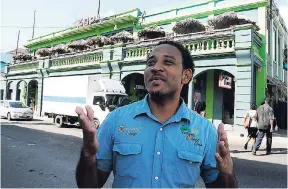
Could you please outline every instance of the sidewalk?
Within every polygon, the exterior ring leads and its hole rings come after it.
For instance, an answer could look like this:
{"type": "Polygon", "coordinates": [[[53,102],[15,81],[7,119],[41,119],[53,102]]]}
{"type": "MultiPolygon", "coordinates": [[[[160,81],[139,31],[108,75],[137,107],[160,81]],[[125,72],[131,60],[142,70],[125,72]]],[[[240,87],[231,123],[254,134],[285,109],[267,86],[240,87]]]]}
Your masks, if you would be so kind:
{"type": "MultiPolygon", "coordinates": [[[[224,128],[228,136],[233,137],[237,137],[246,138],[247,134],[247,129],[243,128],[245,127],[239,126],[225,125],[225,127],[224,128]]],[[[278,129],[278,131],[274,131],[272,136],[273,138],[273,142],[282,143],[288,144],[287,143],[287,130],[278,129]]],[[[265,138],[264,140],[266,140],[265,138]]]]}

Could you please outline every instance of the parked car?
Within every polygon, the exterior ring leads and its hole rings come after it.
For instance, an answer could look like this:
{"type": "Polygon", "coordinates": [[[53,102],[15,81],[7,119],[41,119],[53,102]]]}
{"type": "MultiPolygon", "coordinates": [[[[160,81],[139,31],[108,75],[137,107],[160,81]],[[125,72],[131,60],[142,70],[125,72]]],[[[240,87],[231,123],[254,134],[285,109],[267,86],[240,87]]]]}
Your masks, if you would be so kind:
{"type": "Polygon", "coordinates": [[[25,105],[21,102],[20,101],[6,100],[1,100],[0,103],[0,116],[3,117],[7,118],[9,121],[14,119],[33,120],[33,112],[30,107],[29,107],[25,105]]]}

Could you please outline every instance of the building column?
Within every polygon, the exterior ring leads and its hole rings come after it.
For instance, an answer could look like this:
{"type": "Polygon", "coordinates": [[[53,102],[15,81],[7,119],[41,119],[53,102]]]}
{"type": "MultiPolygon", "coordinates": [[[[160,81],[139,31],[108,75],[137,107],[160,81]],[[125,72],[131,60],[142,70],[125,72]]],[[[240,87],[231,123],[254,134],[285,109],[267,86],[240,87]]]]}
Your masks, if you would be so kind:
{"type": "Polygon", "coordinates": [[[13,83],[11,84],[13,84],[12,88],[13,92],[11,98],[12,100],[16,100],[17,92],[17,82],[19,81],[13,81],[13,83]]]}
{"type": "Polygon", "coordinates": [[[36,104],[37,102],[36,110],[37,108],[36,115],[38,116],[42,116],[42,110],[43,94],[43,80],[44,79],[40,78],[37,80],[38,84],[38,92],[37,101],[36,104]]]}
{"type": "Polygon", "coordinates": [[[279,78],[279,61],[280,61],[278,57],[279,57],[278,53],[279,55],[279,48],[278,41],[279,43],[278,39],[279,35],[279,31],[277,27],[276,29],[276,43],[275,41],[276,47],[275,46],[276,50],[276,77],[279,78]]]}
{"type": "Polygon", "coordinates": [[[193,100],[194,86],[193,77],[189,84],[188,93],[188,108],[192,110],[193,110],[193,100]]]}
{"type": "Polygon", "coordinates": [[[235,31],[235,45],[236,53],[235,51],[237,62],[237,71],[234,76],[235,78],[235,88],[234,111],[234,125],[243,126],[244,124],[244,118],[245,112],[249,109],[251,105],[252,81],[253,74],[251,69],[253,65],[251,58],[251,50],[252,38],[251,33],[252,35],[251,28],[246,30],[235,31]]]}
{"type": "Polygon", "coordinates": [[[5,85],[2,86],[3,90],[3,100],[6,100],[7,94],[7,80],[4,80],[3,83],[5,85]]]}

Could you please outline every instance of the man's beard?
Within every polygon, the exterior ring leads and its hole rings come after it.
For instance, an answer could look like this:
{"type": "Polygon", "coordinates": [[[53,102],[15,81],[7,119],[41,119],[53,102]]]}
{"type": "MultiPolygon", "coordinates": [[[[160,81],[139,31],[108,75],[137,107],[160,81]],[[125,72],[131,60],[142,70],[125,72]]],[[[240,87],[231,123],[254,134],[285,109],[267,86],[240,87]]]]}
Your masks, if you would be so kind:
{"type": "Polygon", "coordinates": [[[149,93],[151,99],[156,102],[161,102],[165,100],[166,99],[173,98],[171,97],[175,96],[176,92],[171,91],[167,93],[164,93],[160,91],[155,91],[157,92],[153,92],[149,93]]]}

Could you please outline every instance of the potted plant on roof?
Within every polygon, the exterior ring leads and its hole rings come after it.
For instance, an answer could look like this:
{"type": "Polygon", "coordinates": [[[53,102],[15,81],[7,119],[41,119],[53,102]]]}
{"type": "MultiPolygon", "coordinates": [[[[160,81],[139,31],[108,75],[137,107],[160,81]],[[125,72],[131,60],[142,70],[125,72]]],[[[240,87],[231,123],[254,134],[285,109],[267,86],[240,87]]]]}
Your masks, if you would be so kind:
{"type": "Polygon", "coordinates": [[[43,57],[50,56],[52,52],[51,49],[52,48],[40,48],[42,49],[38,49],[36,52],[36,55],[40,55],[38,56],[43,57]]]}
{"type": "Polygon", "coordinates": [[[134,39],[131,33],[130,33],[126,31],[122,31],[118,33],[116,33],[113,37],[112,35],[111,39],[114,44],[125,43],[133,42],[134,40],[134,39]]]}
{"type": "Polygon", "coordinates": [[[184,34],[195,33],[205,31],[205,25],[203,24],[199,21],[195,19],[191,18],[188,18],[182,21],[177,22],[172,29],[176,34],[184,34]]]}
{"type": "Polygon", "coordinates": [[[227,12],[213,17],[208,20],[208,25],[213,26],[215,30],[216,29],[223,29],[228,28],[232,26],[238,25],[249,24],[254,24],[252,25],[256,26],[257,30],[259,29],[255,22],[251,20],[243,15],[237,13],[233,11],[231,12],[227,12]]]}
{"type": "Polygon", "coordinates": [[[13,56],[13,58],[14,62],[18,63],[28,61],[35,59],[35,57],[34,57],[29,54],[20,54],[13,56]]]}
{"type": "Polygon", "coordinates": [[[108,38],[104,36],[94,36],[96,37],[91,37],[87,39],[87,45],[90,46],[91,49],[95,49],[101,47],[105,46],[103,45],[107,45],[111,44],[111,42],[110,38],[108,38]]]}
{"type": "Polygon", "coordinates": [[[52,54],[56,56],[56,57],[61,54],[65,54],[67,51],[66,45],[62,44],[59,44],[51,48],[52,54]]]}
{"type": "Polygon", "coordinates": [[[68,48],[72,49],[73,51],[77,51],[77,52],[85,50],[88,48],[87,41],[83,39],[79,39],[81,40],[72,41],[68,46],[68,48]]]}
{"type": "Polygon", "coordinates": [[[160,27],[156,25],[152,25],[152,26],[147,27],[142,30],[138,32],[138,37],[141,39],[145,39],[143,40],[149,39],[153,39],[158,38],[165,37],[165,32],[162,27],[160,27]]]}

